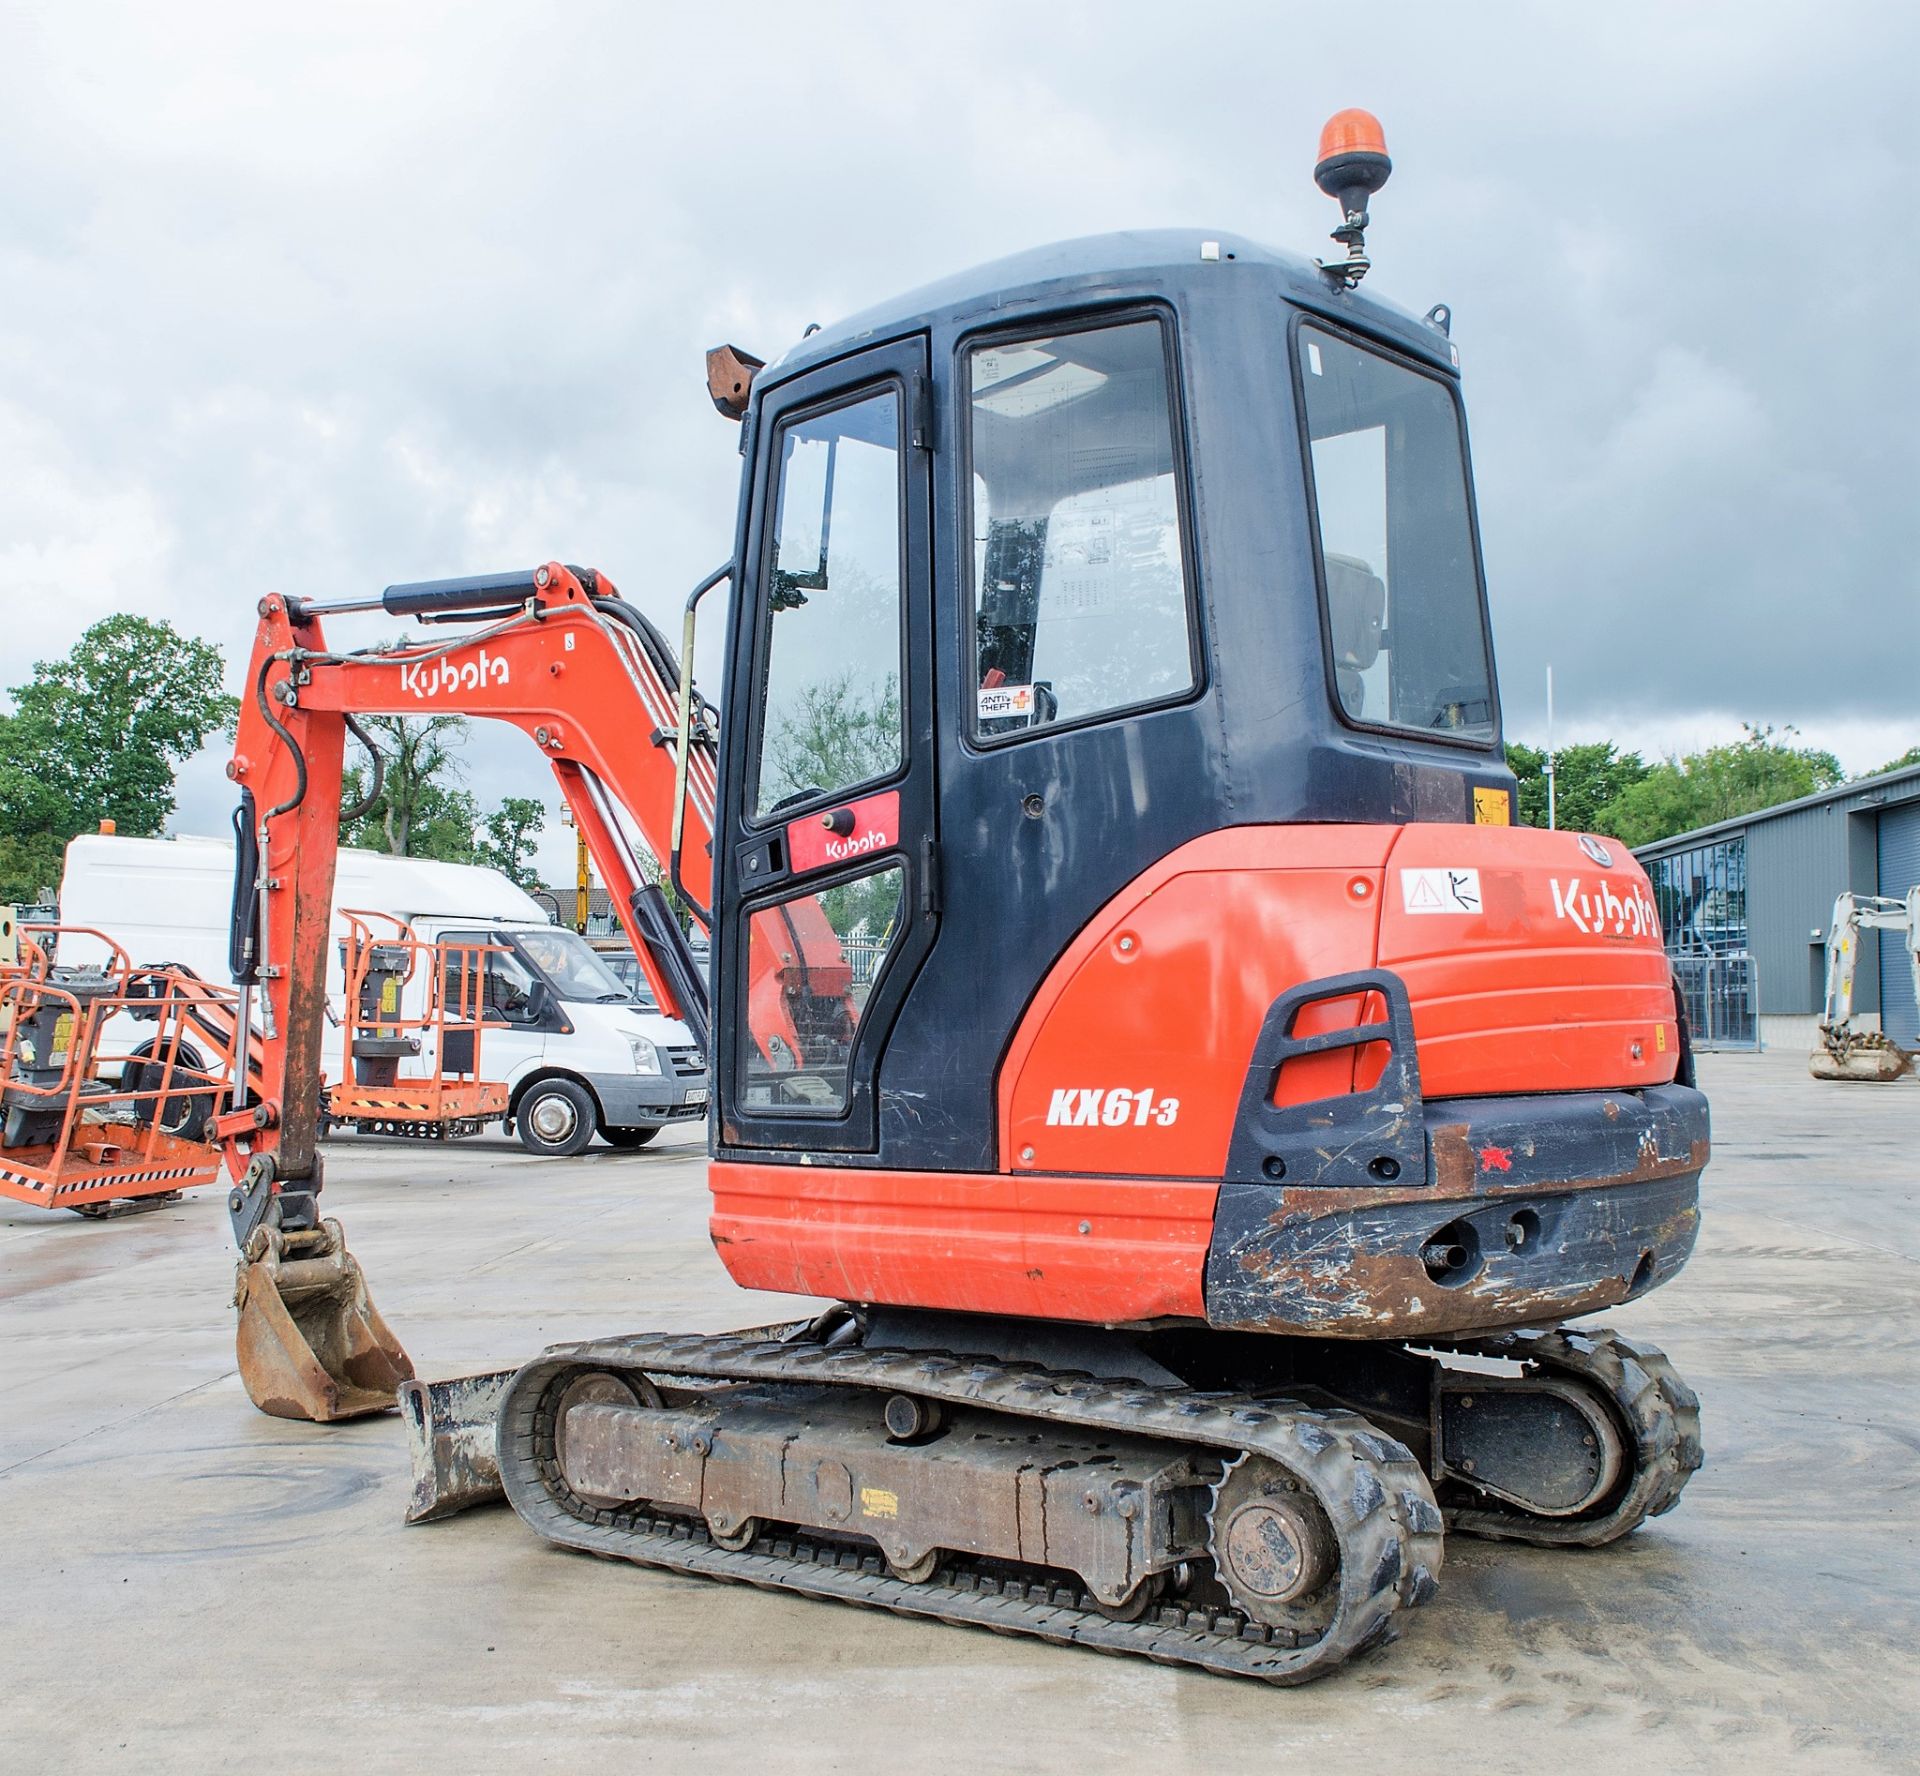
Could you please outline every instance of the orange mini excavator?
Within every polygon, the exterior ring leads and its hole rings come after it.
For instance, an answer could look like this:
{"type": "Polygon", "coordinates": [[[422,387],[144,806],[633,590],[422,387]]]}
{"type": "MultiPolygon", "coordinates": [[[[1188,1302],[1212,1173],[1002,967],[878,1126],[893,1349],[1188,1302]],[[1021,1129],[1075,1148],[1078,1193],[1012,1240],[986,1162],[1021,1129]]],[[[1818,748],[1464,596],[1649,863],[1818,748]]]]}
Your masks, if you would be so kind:
{"type": "Polygon", "coordinates": [[[451,708],[517,724],[552,763],[666,1009],[708,1027],[713,1054],[712,1243],[737,1283],[831,1301],[814,1320],[714,1337],[641,1333],[548,1350],[512,1375],[408,1389],[425,1456],[419,1516],[498,1487],[538,1535],[603,1556],[1289,1683],[1382,1641],[1436,1589],[1446,1530],[1557,1546],[1605,1544],[1673,1505],[1701,1458],[1696,1400],[1656,1349],[1571,1321],[1637,1298],[1675,1275],[1693,1247],[1709,1125],[1645,876],[1615,840],[1513,827],[1457,371],[1444,307],[1418,317],[1361,294],[1368,201],[1390,171],[1376,122],[1350,111],[1328,126],[1317,180],[1341,205],[1340,258],[1307,263],[1235,237],[1175,231],[1087,239],[1005,260],[812,333],[770,366],[726,347],[708,358],[714,402],[744,428],[732,589],[723,692],[708,707],[655,630],[596,573],[562,567],[399,588],[355,606],[265,599],[232,773],[245,792],[235,971],[262,1004],[262,1091],[220,1123],[234,1154],[233,1220],[254,1265],[299,1273],[330,1306],[318,1343],[280,1338],[262,1405],[324,1417],[389,1403],[410,1370],[316,1206],[320,991],[347,715],[451,708]],[[627,852],[621,809],[672,865],[673,886],[713,934],[713,994],[627,852]],[[427,637],[354,654],[329,650],[321,618],[376,607],[434,624],[427,637]]]}

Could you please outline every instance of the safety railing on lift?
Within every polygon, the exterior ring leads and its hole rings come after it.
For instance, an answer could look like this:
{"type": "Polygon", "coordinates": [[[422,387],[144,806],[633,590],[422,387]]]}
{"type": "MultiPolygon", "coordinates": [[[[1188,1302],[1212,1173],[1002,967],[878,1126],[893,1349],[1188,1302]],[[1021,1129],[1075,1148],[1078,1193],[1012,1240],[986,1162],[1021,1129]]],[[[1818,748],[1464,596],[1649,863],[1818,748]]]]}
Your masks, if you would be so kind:
{"type": "Polygon", "coordinates": [[[135,965],[121,945],[95,928],[34,924],[23,926],[19,959],[0,967],[0,1192],[20,1200],[93,1212],[120,1200],[170,1193],[212,1180],[220,1171],[219,1153],[204,1139],[209,1118],[232,1075],[238,996],[170,967],[135,965]],[[105,959],[80,965],[56,961],[62,942],[101,946],[105,959]]]}

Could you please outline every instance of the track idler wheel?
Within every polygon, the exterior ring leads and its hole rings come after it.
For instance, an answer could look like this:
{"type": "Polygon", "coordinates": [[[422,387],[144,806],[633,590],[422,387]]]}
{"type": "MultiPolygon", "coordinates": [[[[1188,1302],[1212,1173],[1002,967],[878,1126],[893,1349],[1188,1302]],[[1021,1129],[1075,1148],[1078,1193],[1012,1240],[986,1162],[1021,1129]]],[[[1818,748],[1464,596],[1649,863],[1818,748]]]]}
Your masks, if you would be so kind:
{"type": "Polygon", "coordinates": [[[1319,1627],[1313,1602],[1337,1571],[1339,1559],[1336,1535],[1323,1510],[1301,1483],[1270,1459],[1249,1456],[1233,1463],[1215,1488],[1209,1520],[1209,1546],[1218,1578],[1237,1607],[1267,1626],[1319,1627]]]}
{"type": "Polygon", "coordinates": [[[1529,1374],[1560,1390],[1578,1389],[1590,1414],[1609,1416],[1617,1427],[1622,1448],[1605,1493],[1573,1512],[1538,1512],[1507,1507],[1498,1496],[1452,1502],[1448,1514],[1450,1528],[1478,1536],[1550,1546],[1604,1546],[1630,1533],[1648,1519],[1671,1510],[1704,1459],[1698,1398],[1661,1350],[1604,1328],[1519,1331],[1459,1347],[1520,1363],[1529,1374]]]}
{"type": "MultiPolygon", "coordinates": [[[[598,1404],[659,1409],[664,1403],[658,1389],[645,1376],[617,1374],[609,1371],[589,1371],[581,1374],[568,1385],[561,1397],[556,1418],[556,1452],[562,1465],[566,1466],[569,1416],[572,1407],[598,1404]]],[[[578,1495],[597,1508],[610,1508],[625,1503],[623,1499],[583,1491],[578,1495]]]]}
{"type": "Polygon", "coordinates": [[[413,1378],[413,1365],[370,1299],[359,1265],[346,1249],[341,1224],[329,1218],[319,1229],[290,1233],[262,1225],[251,1233],[237,1273],[235,1302],[239,1312],[236,1340],[238,1368],[250,1399],[264,1414],[327,1423],[393,1409],[400,1384],[413,1378]]]}

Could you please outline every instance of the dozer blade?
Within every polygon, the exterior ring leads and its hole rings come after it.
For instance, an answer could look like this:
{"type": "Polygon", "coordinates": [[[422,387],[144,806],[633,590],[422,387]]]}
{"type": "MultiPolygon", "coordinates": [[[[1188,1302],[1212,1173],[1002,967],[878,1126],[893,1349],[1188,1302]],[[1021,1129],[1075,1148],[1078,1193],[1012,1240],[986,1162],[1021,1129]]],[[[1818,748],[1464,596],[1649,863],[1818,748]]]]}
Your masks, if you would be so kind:
{"type": "Polygon", "coordinates": [[[505,1500],[497,1457],[497,1423],[500,1400],[517,1370],[506,1370],[431,1382],[408,1379],[399,1389],[399,1406],[408,1431],[413,1483],[405,1520],[411,1523],[433,1521],[488,1502],[505,1500]]]}
{"type": "Polygon", "coordinates": [[[250,1399],[260,1411],[278,1417],[329,1422],[393,1409],[399,1384],[413,1377],[412,1363],[370,1300],[360,1267],[347,1249],[339,1222],[328,1219],[318,1231],[288,1234],[262,1226],[249,1239],[236,1281],[238,1367],[250,1399]]]}

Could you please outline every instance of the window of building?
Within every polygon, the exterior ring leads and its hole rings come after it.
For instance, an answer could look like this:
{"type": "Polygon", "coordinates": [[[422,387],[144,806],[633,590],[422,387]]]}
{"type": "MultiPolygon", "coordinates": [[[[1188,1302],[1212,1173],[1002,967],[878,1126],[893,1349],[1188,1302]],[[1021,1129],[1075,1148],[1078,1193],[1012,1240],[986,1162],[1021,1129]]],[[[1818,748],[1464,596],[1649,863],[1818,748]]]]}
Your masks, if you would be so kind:
{"type": "Polygon", "coordinates": [[[1748,950],[1746,835],[1738,835],[1654,859],[1646,865],[1660,919],[1666,949],[1672,955],[1722,955],[1748,950]]]}

